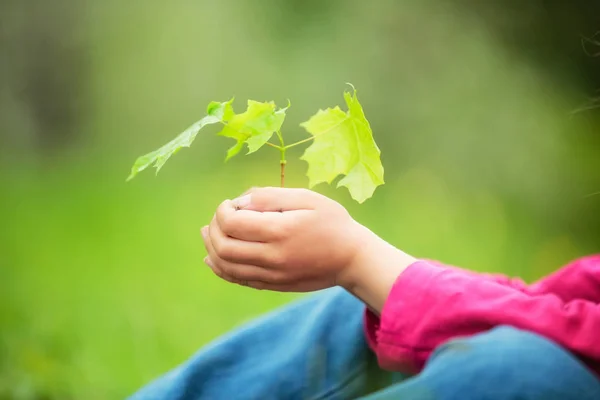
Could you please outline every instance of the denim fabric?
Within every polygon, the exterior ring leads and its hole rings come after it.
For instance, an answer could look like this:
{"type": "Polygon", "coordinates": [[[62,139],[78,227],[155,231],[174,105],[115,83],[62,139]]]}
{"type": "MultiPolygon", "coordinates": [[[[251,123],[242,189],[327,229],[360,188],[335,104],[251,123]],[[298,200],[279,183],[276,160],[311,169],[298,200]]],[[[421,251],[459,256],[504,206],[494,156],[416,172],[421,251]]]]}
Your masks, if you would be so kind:
{"type": "Polygon", "coordinates": [[[472,337],[450,341],[436,349],[421,373],[366,398],[372,400],[405,399],[428,400],[509,400],[600,400],[600,380],[569,353],[557,345],[541,336],[506,326],[500,326],[489,331],[472,337]]]}
{"type": "Polygon", "coordinates": [[[600,399],[600,382],[573,357],[556,345],[536,335],[503,326],[471,338],[451,341],[436,350],[421,374],[411,378],[379,369],[374,354],[369,350],[364,338],[363,327],[364,307],[360,301],[338,288],[323,291],[293,303],[239,328],[205,347],[185,363],[151,383],[132,396],[129,400],[151,400],[290,399],[314,400],[319,399],[354,399],[362,397],[369,400],[396,399],[478,399],[575,399],[579,400],[600,399]]]}

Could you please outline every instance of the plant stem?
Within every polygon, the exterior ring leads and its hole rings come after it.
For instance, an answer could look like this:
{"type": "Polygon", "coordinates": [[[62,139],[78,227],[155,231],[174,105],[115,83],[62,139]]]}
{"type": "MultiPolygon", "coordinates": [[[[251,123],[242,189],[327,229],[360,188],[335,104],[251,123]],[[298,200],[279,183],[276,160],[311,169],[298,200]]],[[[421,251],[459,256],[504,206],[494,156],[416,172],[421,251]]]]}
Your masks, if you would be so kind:
{"type": "Polygon", "coordinates": [[[285,187],[285,166],[287,162],[285,156],[286,151],[287,149],[285,146],[284,142],[283,137],[280,130],[279,129],[276,133],[280,141],[281,146],[280,144],[279,148],[281,155],[280,163],[281,169],[281,182],[280,184],[282,188],[285,187]]]}
{"type": "MultiPolygon", "coordinates": [[[[314,139],[315,137],[316,136],[312,136],[308,138],[307,138],[291,144],[285,147],[286,150],[290,148],[307,142],[314,139]]],[[[283,147],[283,144],[282,145],[283,147]]]]}
{"type": "Polygon", "coordinates": [[[346,117],[335,124],[331,126],[325,130],[316,134],[287,146],[283,146],[287,149],[293,147],[297,145],[302,144],[314,139],[318,136],[320,136],[328,133],[334,130],[347,121],[351,117],[346,117]]]}
{"type": "Polygon", "coordinates": [[[266,145],[268,145],[279,150],[281,150],[281,147],[275,144],[268,142],[266,142],[266,145]]]}
{"type": "Polygon", "coordinates": [[[285,167],[287,162],[285,156],[286,150],[293,147],[313,140],[316,136],[312,136],[286,146],[284,142],[283,137],[281,131],[277,131],[276,134],[280,142],[279,146],[273,143],[267,142],[265,143],[268,145],[279,150],[281,154],[280,164],[281,168],[281,188],[285,187],[285,167]]]}

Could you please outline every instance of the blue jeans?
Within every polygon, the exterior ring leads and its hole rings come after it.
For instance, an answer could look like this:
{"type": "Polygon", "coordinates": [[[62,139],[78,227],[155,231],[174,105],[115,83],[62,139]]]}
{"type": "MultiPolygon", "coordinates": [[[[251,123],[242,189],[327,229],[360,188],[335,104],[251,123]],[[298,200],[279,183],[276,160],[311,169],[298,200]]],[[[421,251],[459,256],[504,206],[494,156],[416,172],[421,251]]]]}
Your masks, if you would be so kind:
{"type": "Polygon", "coordinates": [[[397,399],[470,400],[505,399],[583,400],[600,399],[600,381],[575,358],[557,345],[537,335],[508,327],[499,327],[473,337],[453,340],[436,349],[421,374],[411,377],[379,369],[374,355],[368,348],[363,335],[363,305],[356,299],[337,287],[310,296],[269,314],[226,335],[201,350],[188,361],[140,390],[129,400],[274,399],[351,399],[362,398],[370,400],[397,399]]]}

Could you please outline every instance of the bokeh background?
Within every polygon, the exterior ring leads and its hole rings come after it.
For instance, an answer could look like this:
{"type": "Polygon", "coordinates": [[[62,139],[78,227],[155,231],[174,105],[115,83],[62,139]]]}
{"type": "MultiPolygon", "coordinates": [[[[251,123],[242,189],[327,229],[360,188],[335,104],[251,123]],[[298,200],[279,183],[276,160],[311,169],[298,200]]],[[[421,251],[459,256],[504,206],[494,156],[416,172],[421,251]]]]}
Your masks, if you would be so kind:
{"type": "MultiPolygon", "coordinates": [[[[298,125],[319,109],[342,104],[346,81],[354,83],[381,149],[387,184],[361,206],[351,200],[346,190],[320,185],[314,189],[338,200],[360,221],[406,252],[482,271],[504,272],[531,281],[576,257],[600,251],[600,175],[600,111],[594,111],[594,98],[600,85],[600,45],[593,36],[600,28],[600,5],[590,1],[497,1],[225,0],[220,1],[0,0],[0,399],[119,399],[187,358],[200,346],[256,315],[293,300],[299,295],[257,292],[218,281],[202,263],[204,252],[198,229],[210,219],[217,204],[253,186],[278,185],[278,153],[267,147],[254,155],[223,162],[229,140],[216,137],[214,127],[202,132],[191,149],[182,150],[156,177],[148,171],[126,185],[125,179],[136,157],[165,143],[203,115],[208,101],[235,98],[240,112],[247,98],[292,104],[283,132],[291,141],[307,136],[298,125]]],[[[301,147],[289,154],[288,185],[306,188],[306,165],[298,159],[301,147]]]]}

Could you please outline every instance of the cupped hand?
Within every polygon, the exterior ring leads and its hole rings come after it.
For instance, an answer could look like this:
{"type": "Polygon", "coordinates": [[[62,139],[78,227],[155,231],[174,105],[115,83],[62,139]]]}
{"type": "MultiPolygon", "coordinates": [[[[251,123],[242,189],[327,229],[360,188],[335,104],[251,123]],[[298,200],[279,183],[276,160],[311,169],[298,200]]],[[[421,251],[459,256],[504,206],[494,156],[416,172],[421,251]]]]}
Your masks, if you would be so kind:
{"type": "Polygon", "coordinates": [[[352,219],[343,206],[326,197],[306,189],[276,188],[258,188],[235,200],[226,200],[219,206],[213,219],[209,225],[202,228],[202,234],[208,254],[205,261],[218,276],[225,280],[254,288],[287,292],[304,292],[318,290],[337,285],[350,285],[352,267],[361,251],[373,237],[372,233],[352,219]]]}

